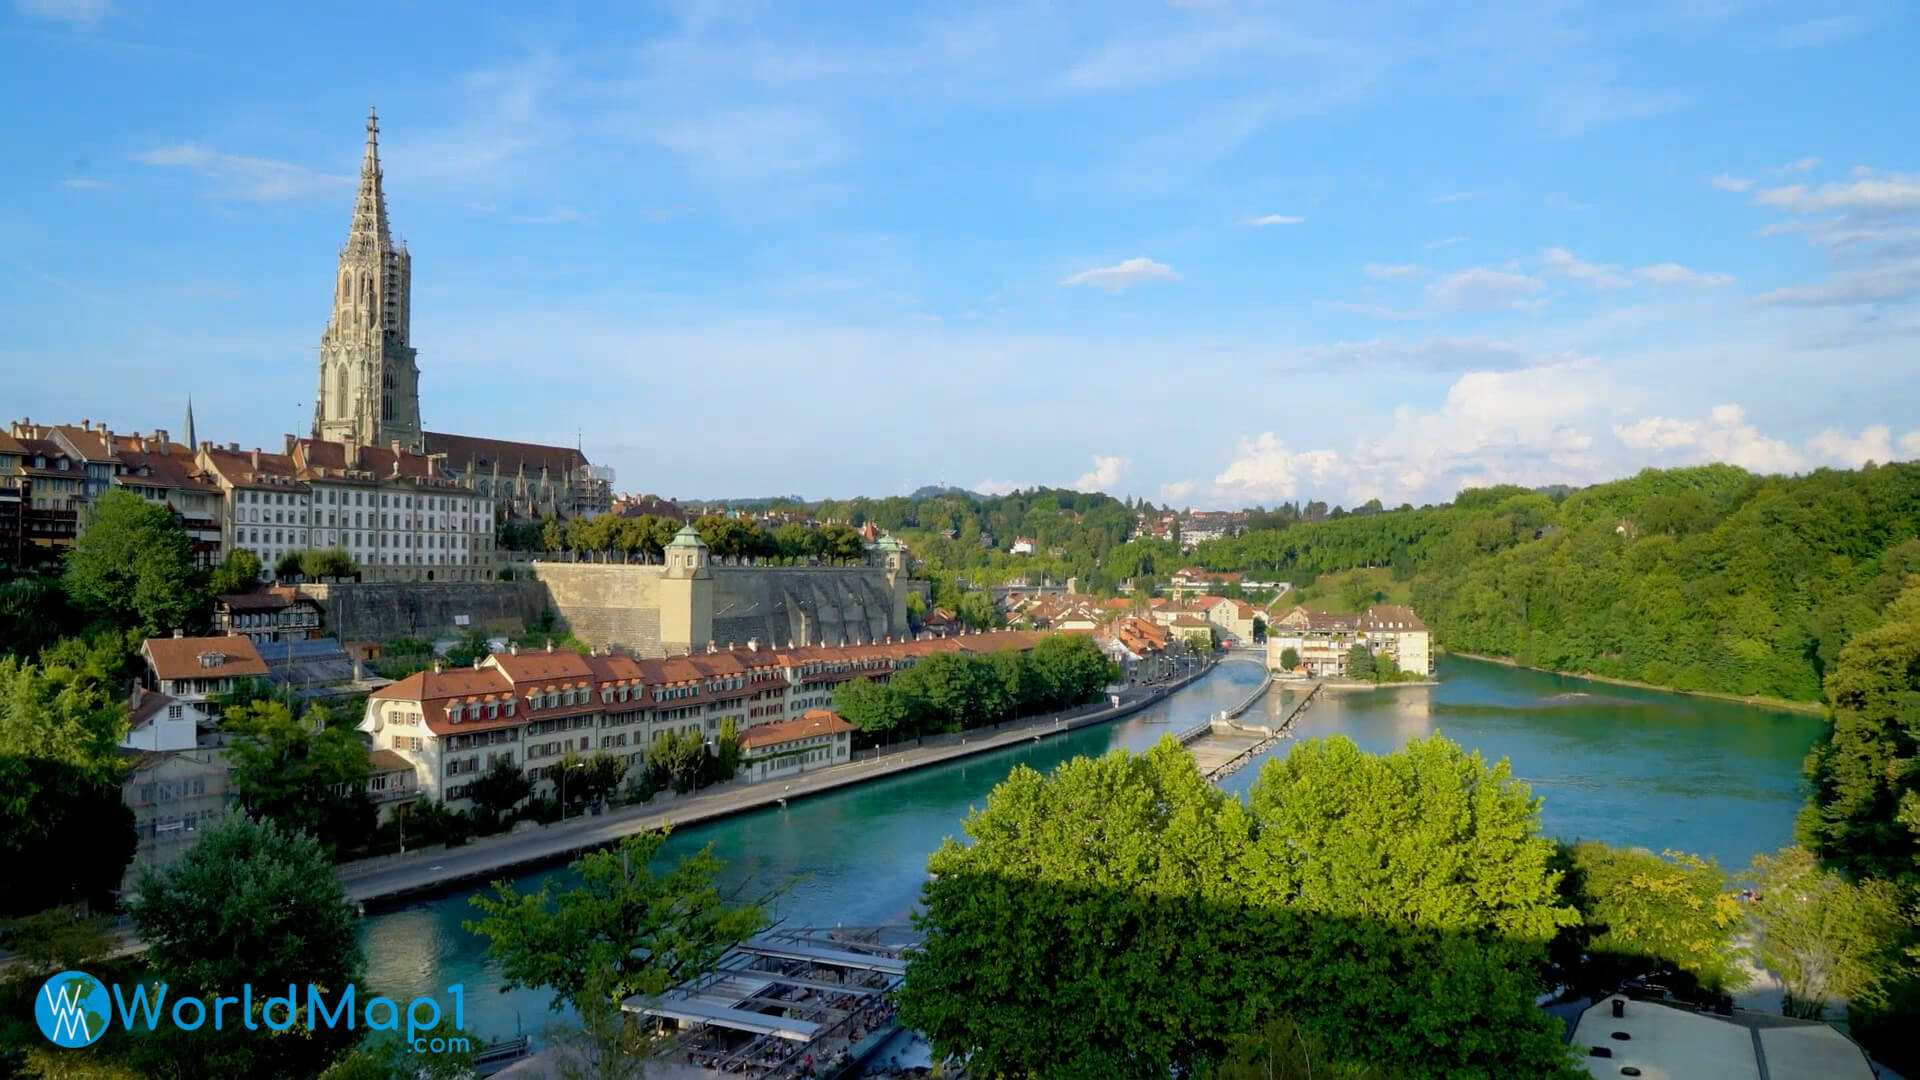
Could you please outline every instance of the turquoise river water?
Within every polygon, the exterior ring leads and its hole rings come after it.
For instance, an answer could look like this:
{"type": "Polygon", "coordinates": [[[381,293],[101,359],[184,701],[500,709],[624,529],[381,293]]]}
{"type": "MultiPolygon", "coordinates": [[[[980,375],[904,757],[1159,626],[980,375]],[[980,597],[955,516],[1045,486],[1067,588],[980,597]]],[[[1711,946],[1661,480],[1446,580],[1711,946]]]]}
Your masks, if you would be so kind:
{"type": "MultiPolygon", "coordinates": [[[[1790,841],[1794,815],[1804,796],[1799,764],[1825,723],[1817,717],[1598,683],[1444,656],[1438,686],[1325,693],[1300,720],[1299,737],[1344,734],[1373,752],[1437,731],[1490,758],[1504,757],[1544,800],[1543,822],[1550,835],[1697,852],[1735,868],[1790,841]]],[[[1096,755],[1121,746],[1135,751],[1242,699],[1264,674],[1255,663],[1228,663],[1166,702],[1116,723],[920,770],[674,833],[666,849],[669,858],[710,843],[724,862],[729,885],[749,878],[753,889],[788,886],[776,904],[775,917],[800,925],[904,923],[926,878],[925,859],[1017,763],[1044,771],[1075,755],[1096,755]]],[[[362,924],[370,990],[404,1000],[464,982],[469,1030],[486,1039],[541,1032],[552,1020],[546,991],[499,992],[500,974],[485,958],[483,940],[463,929],[473,889],[461,890],[370,915],[362,924]]],[[[1293,694],[1276,690],[1244,719],[1283,718],[1293,694]]],[[[1226,779],[1226,790],[1243,793],[1259,772],[1251,766],[1226,779]]],[[[524,889],[567,871],[558,868],[518,879],[524,889]]]]}

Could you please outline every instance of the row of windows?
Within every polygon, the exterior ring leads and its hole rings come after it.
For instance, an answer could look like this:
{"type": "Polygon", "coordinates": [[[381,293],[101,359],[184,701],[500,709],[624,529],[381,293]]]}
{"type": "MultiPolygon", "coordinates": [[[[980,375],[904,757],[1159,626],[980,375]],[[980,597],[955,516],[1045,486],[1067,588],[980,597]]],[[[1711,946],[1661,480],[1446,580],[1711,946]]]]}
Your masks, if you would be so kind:
{"type": "Polygon", "coordinates": [[[189,780],[171,781],[158,781],[140,785],[136,792],[136,805],[148,805],[176,801],[181,798],[205,795],[206,777],[196,777],[189,780]]]}

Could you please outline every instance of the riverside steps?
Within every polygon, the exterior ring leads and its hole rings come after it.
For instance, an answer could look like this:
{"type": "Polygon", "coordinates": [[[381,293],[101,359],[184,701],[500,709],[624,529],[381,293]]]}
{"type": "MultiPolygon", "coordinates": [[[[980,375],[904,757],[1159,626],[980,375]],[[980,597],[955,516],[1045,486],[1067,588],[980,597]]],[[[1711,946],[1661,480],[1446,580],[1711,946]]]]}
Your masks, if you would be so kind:
{"type": "Polygon", "coordinates": [[[1325,684],[1317,681],[1277,727],[1241,724],[1236,719],[1268,692],[1275,680],[1268,678],[1236,708],[1220,712],[1205,722],[1180,733],[1178,738],[1193,756],[1205,779],[1211,784],[1231,775],[1268,752],[1283,739],[1290,737],[1294,724],[1320,694],[1325,684]]]}
{"type": "Polygon", "coordinates": [[[1159,702],[1212,671],[1213,663],[1165,685],[1129,688],[1103,702],[1047,716],[865,752],[854,761],[797,775],[790,783],[729,784],[687,796],[659,797],[648,803],[521,832],[483,838],[461,847],[431,849],[343,864],[337,870],[348,898],[364,910],[468,883],[488,881],[567,861],[584,852],[607,847],[636,832],[698,824],[799,800],[836,789],[1022,743],[1034,742],[1131,715],[1159,702]]]}

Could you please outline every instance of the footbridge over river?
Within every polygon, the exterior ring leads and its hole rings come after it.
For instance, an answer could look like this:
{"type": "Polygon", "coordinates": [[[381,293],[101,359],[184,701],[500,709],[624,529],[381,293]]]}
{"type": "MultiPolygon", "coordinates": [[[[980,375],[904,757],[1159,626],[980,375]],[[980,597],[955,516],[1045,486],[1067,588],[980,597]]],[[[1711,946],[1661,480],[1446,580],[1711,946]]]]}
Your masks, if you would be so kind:
{"type": "Polygon", "coordinates": [[[1189,749],[1206,780],[1212,783],[1232,774],[1272,749],[1280,740],[1290,737],[1295,723],[1322,691],[1323,683],[1315,682],[1279,725],[1272,727],[1240,723],[1238,718],[1269,691],[1275,680],[1266,679],[1243,701],[1235,707],[1215,714],[1206,721],[1178,734],[1179,741],[1189,749]]]}

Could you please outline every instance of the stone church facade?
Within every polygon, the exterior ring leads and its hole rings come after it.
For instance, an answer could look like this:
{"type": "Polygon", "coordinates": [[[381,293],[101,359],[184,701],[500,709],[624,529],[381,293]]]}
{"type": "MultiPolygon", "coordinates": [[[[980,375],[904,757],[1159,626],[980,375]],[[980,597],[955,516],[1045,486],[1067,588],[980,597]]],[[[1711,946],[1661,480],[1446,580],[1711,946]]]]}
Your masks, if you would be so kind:
{"type": "Polygon", "coordinates": [[[393,241],[378,154],[378,115],[370,110],[357,196],[348,237],[339,254],[332,313],[320,342],[319,375],[312,434],[317,441],[427,453],[443,461],[446,477],[494,500],[505,516],[523,518],[591,516],[609,510],[613,496],[610,471],[593,467],[580,449],[424,430],[416,351],[410,340],[411,257],[404,244],[393,241]]]}
{"type": "Polygon", "coordinates": [[[424,451],[415,348],[410,343],[411,257],[403,245],[396,247],[390,230],[379,159],[377,114],[370,111],[366,124],[367,137],[355,207],[347,240],[340,250],[332,314],[321,340],[319,381],[312,436],[329,442],[387,446],[397,441],[409,450],[424,451]]]}

